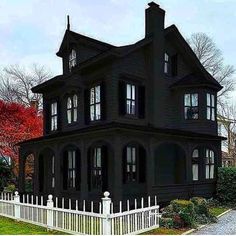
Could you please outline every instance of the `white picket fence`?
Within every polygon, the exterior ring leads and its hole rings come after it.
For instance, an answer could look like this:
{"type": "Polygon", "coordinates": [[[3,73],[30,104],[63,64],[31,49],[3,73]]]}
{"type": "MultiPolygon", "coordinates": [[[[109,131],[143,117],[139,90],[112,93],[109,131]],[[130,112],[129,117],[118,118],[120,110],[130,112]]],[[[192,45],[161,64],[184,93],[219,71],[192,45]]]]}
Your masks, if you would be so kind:
{"type": "Polygon", "coordinates": [[[143,197],[140,201],[135,199],[134,204],[134,209],[130,209],[130,201],[126,201],[126,207],[125,211],[122,210],[123,202],[119,202],[119,211],[114,214],[113,204],[109,196],[109,192],[105,192],[101,202],[99,204],[98,209],[98,213],[94,212],[94,205],[91,201],[90,207],[90,211],[86,211],[86,204],[83,200],[83,209],[79,211],[79,204],[76,200],[75,209],[71,209],[71,200],[69,200],[68,210],[64,208],[65,201],[62,198],[62,207],[58,208],[58,201],[57,197],[54,203],[53,196],[49,194],[46,206],[43,205],[43,199],[36,196],[29,196],[23,197],[23,202],[20,202],[20,197],[17,191],[14,196],[10,194],[0,193],[0,215],[42,226],[52,229],[74,234],[101,235],[113,235],[136,234],[148,231],[159,227],[159,221],[160,215],[156,196],[152,199],[148,196],[147,206],[145,206],[143,197]]]}

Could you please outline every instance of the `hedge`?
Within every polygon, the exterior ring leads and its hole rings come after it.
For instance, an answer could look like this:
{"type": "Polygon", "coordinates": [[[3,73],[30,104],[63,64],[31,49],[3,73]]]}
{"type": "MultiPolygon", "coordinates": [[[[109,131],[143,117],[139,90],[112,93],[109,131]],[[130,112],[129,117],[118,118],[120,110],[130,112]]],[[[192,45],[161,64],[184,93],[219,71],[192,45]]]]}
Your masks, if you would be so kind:
{"type": "Polygon", "coordinates": [[[222,204],[227,204],[231,205],[236,204],[236,168],[234,167],[220,167],[218,171],[217,191],[217,196],[220,202],[224,203],[222,204]]]}

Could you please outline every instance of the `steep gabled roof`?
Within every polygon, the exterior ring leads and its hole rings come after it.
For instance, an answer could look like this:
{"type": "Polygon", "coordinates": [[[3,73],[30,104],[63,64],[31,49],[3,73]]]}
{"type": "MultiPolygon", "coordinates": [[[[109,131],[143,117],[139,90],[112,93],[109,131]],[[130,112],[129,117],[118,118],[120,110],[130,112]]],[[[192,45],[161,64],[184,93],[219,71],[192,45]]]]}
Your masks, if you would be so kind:
{"type": "Polygon", "coordinates": [[[189,45],[183,37],[176,26],[175,25],[171,25],[165,29],[165,36],[174,41],[180,45],[179,50],[181,50],[183,56],[186,55],[187,61],[196,67],[198,74],[202,74],[201,76],[193,77],[195,76],[184,77],[181,82],[176,82],[183,85],[186,83],[199,83],[200,78],[202,83],[211,84],[217,87],[218,90],[222,89],[222,86],[215,79],[215,78],[210,75],[201,63],[189,45]],[[188,81],[189,78],[192,81],[188,81]]]}
{"type": "Polygon", "coordinates": [[[75,43],[80,42],[82,42],[96,48],[96,49],[102,51],[100,52],[105,51],[114,47],[116,47],[112,45],[95,39],[75,32],[74,31],[66,30],[60,47],[58,52],[55,54],[58,56],[62,56],[62,54],[63,50],[67,48],[68,44],[68,41],[71,40],[75,42],[75,43]]]}

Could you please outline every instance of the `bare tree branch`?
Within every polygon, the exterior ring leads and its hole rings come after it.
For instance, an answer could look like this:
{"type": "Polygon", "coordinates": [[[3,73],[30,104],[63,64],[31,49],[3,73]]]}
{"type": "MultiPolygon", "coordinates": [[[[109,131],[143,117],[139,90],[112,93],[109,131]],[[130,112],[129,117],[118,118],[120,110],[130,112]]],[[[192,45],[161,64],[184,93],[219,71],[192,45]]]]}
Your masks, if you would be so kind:
{"type": "Polygon", "coordinates": [[[198,58],[207,71],[224,87],[218,94],[218,100],[222,102],[220,103],[224,103],[223,101],[228,98],[230,93],[234,90],[235,80],[234,76],[235,72],[235,68],[231,65],[225,65],[224,63],[224,59],[222,55],[222,53],[217,47],[213,40],[204,33],[195,33],[191,35],[190,39],[187,40],[190,45],[198,58]]]}
{"type": "Polygon", "coordinates": [[[47,80],[52,76],[50,71],[43,66],[37,64],[33,64],[28,70],[18,65],[11,65],[4,68],[0,74],[1,83],[0,84],[0,99],[10,102],[15,102],[20,103],[27,106],[30,106],[32,101],[38,102],[39,107],[42,107],[42,94],[35,94],[31,92],[31,88],[47,80]]]}

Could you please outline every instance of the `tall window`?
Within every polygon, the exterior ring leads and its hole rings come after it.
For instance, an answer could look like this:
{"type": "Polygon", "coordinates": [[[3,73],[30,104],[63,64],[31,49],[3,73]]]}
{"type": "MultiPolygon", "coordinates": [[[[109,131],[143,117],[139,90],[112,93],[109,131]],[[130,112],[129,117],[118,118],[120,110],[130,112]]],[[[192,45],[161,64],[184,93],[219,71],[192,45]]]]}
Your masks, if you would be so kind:
{"type": "Polygon", "coordinates": [[[192,177],[193,181],[195,181],[199,180],[199,151],[198,149],[194,149],[193,153],[192,154],[192,177]]]}
{"type": "Polygon", "coordinates": [[[135,85],[127,84],[126,87],[126,113],[128,114],[135,115],[136,113],[136,87],[135,85]]]}
{"type": "Polygon", "coordinates": [[[90,89],[90,120],[93,121],[100,120],[101,118],[101,93],[100,95],[101,86],[99,85],[90,89]]]}
{"type": "Polygon", "coordinates": [[[57,103],[58,102],[53,102],[55,103],[51,103],[51,131],[53,131],[57,130],[58,126],[58,121],[57,123],[58,118],[57,103]]]}
{"type": "Polygon", "coordinates": [[[192,93],[194,94],[185,94],[184,97],[184,109],[185,119],[191,120],[192,119],[198,119],[199,117],[198,100],[198,94],[196,93],[192,93]]]}
{"type": "Polygon", "coordinates": [[[77,95],[73,95],[73,97],[68,97],[67,102],[67,120],[68,124],[69,124],[73,122],[77,122],[77,120],[78,114],[77,116],[78,110],[78,99],[77,95]]]}
{"type": "Polygon", "coordinates": [[[215,159],[214,152],[212,150],[208,149],[206,149],[205,165],[205,175],[206,179],[213,179],[214,177],[214,167],[215,159]]]}
{"type": "Polygon", "coordinates": [[[136,182],[137,180],[137,149],[136,147],[132,147],[128,146],[126,149],[126,182],[136,182]]]}
{"type": "Polygon", "coordinates": [[[68,152],[68,176],[67,174],[68,178],[68,187],[71,188],[75,188],[76,186],[76,152],[75,150],[71,150],[69,151],[68,152]]]}
{"type": "Polygon", "coordinates": [[[170,70],[170,59],[168,54],[166,53],[165,52],[164,59],[164,72],[165,74],[169,74],[170,70]]]}
{"type": "Polygon", "coordinates": [[[53,155],[51,159],[52,162],[51,165],[52,170],[51,168],[52,178],[52,184],[51,182],[52,186],[51,184],[52,188],[55,188],[55,156],[53,155]]]}
{"type": "Polygon", "coordinates": [[[72,49],[70,54],[69,55],[69,70],[71,71],[72,68],[76,66],[77,62],[77,58],[76,51],[73,49],[72,49]]]}
{"type": "Polygon", "coordinates": [[[210,120],[215,121],[215,96],[212,94],[207,93],[207,119],[210,120]]]}
{"type": "Polygon", "coordinates": [[[102,153],[101,147],[98,147],[93,149],[92,163],[91,174],[91,180],[92,188],[95,189],[100,189],[102,186],[102,162],[101,160],[102,156],[101,152],[102,153]]]}

